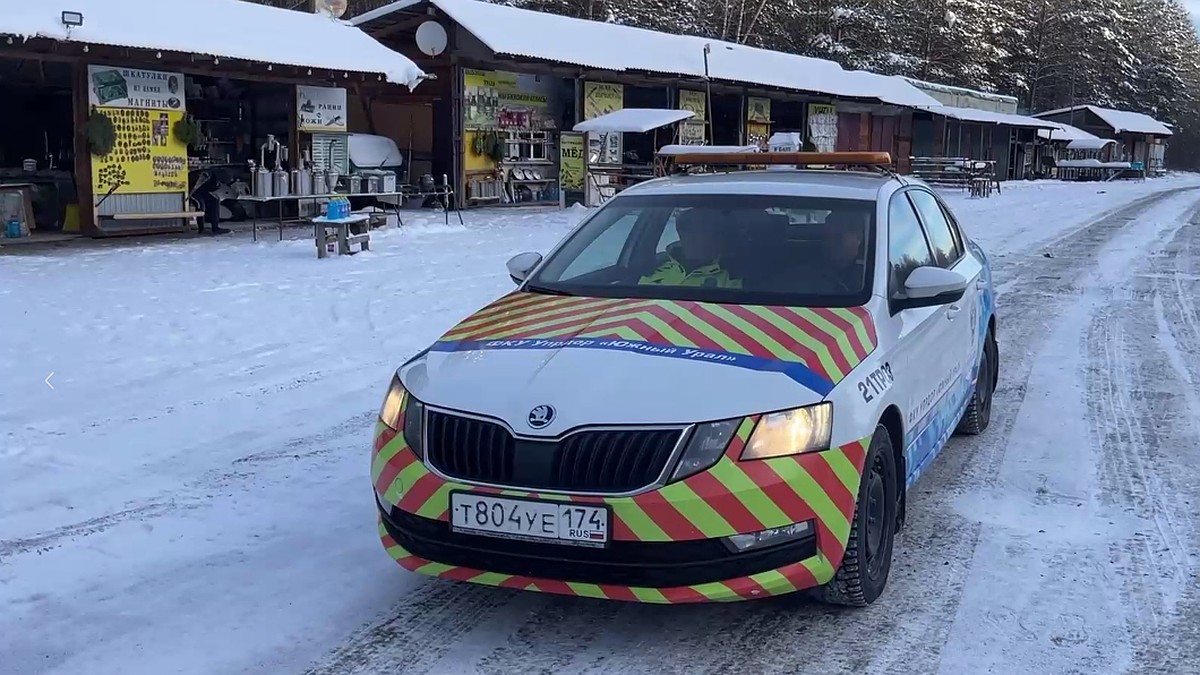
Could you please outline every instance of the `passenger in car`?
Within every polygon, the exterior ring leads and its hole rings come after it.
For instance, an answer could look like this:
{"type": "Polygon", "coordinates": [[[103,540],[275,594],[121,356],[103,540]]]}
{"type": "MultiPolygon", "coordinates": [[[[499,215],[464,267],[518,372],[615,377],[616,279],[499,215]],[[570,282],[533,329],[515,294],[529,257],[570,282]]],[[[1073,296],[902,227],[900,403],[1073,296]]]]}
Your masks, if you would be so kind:
{"type": "Polygon", "coordinates": [[[715,214],[696,208],[678,213],[675,224],[679,239],[666,247],[667,260],[653,272],[640,278],[639,283],[680,286],[695,286],[729,288],[742,288],[742,281],[731,276],[720,260],[722,251],[721,226],[714,218],[715,214]]]}
{"type": "Polygon", "coordinates": [[[831,283],[836,284],[838,292],[856,293],[862,290],[865,282],[865,253],[863,249],[865,225],[865,215],[851,211],[833,211],[827,217],[824,224],[825,233],[821,240],[825,275],[831,283]]]}

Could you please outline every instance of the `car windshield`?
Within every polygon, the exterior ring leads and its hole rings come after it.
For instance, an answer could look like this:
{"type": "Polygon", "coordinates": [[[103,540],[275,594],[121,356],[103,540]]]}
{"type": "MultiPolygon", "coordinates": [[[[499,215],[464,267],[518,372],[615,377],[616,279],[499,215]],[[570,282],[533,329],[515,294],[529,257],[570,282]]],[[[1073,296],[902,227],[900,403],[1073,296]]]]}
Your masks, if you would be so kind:
{"type": "Polygon", "coordinates": [[[863,305],[870,296],[875,204],[873,200],[734,194],[726,195],[652,195],[619,197],[602,208],[568,239],[529,280],[526,289],[535,292],[606,297],[650,298],[736,304],[838,307],[863,305]]]}

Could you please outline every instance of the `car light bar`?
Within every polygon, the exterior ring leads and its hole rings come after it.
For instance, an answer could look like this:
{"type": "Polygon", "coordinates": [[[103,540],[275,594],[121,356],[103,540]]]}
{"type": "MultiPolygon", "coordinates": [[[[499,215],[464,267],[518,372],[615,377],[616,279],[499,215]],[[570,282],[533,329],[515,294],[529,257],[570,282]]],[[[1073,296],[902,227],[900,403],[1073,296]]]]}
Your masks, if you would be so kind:
{"type": "Polygon", "coordinates": [[[718,152],[706,153],[702,152],[668,153],[659,152],[659,157],[670,160],[676,165],[796,165],[855,166],[889,166],[893,163],[889,152],[718,152]]]}

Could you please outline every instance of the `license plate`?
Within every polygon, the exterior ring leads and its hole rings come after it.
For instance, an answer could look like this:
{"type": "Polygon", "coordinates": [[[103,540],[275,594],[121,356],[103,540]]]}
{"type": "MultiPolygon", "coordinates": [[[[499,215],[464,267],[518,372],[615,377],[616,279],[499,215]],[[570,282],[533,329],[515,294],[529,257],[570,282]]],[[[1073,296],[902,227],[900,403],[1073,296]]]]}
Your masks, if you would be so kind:
{"type": "Polygon", "coordinates": [[[608,541],[609,513],[606,507],[566,502],[559,502],[506,498],[462,492],[451,492],[451,529],[457,532],[512,539],[595,547],[604,547],[608,541]]]}

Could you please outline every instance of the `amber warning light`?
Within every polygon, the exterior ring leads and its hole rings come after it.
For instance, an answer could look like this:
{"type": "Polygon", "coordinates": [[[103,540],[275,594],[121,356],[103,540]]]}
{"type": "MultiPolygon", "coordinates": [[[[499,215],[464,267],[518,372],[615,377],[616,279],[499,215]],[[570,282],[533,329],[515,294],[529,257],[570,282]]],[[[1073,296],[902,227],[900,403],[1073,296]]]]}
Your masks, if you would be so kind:
{"type": "Polygon", "coordinates": [[[893,161],[889,152],[735,152],[731,153],[719,152],[708,153],[700,152],[688,152],[679,154],[669,153],[659,153],[660,157],[671,160],[675,165],[792,165],[855,166],[890,166],[893,161]]]}

